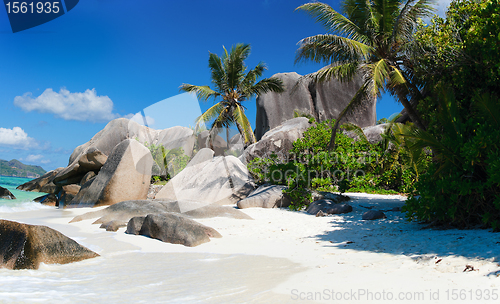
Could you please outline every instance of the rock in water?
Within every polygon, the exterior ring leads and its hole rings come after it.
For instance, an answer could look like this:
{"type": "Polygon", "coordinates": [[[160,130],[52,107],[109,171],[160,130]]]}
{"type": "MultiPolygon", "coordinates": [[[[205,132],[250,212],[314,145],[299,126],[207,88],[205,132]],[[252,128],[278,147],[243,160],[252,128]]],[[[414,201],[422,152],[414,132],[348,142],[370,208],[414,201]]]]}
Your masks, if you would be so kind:
{"type": "Polygon", "coordinates": [[[126,139],[116,146],[111,153],[106,163],[101,169],[96,177],[83,185],[80,191],[70,203],[66,206],[74,207],[111,205],[123,201],[134,199],[146,199],[149,190],[153,160],[149,150],[136,140],[132,139],[126,139]]]}
{"type": "Polygon", "coordinates": [[[201,162],[195,156],[193,165],[188,164],[186,168],[169,181],[159,192],[154,199],[190,202],[189,201],[193,202],[192,206],[186,203],[182,205],[181,213],[200,208],[205,205],[215,204],[222,205],[233,204],[247,196],[254,188],[253,179],[249,173],[245,165],[234,156],[220,156],[201,162]]]}
{"type": "Polygon", "coordinates": [[[42,262],[48,264],[64,264],[83,260],[99,256],[98,254],[80,245],[76,242],[57,231],[45,226],[40,226],[30,225],[4,220],[0,220],[0,268],[17,269],[37,269],[42,262]]]}
{"type": "MultiPolygon", "coordinates": [[[[355,77],[354,81],[347,83],[342,83],[335,79],[322,83],[314,84],[316,83],[306,80],[298,82],[301,75],[293,72],[291,73],[279,73],[272,76],[280,79],[283,81],[286,91],[281,94],[271,92],[259,95],[256,100],[257,105],[256,126],[255,133],[258,140],[268,131],[276,127],[285,121],[294,117],[295,110],[301,113],[310,115],[318,121],[323,121],[331,119],[336,119],[343,109],[345,108],[362,84],[362,80],[360,76],[355,77]]],[[[345,122],[351,122],[363,127],[375,125],[376,119],[376,99],[371,99],[366,102],[366,106],[359,110],[345,116],[345,122]]]]}
{"type": "Polygon", "coordinates": [[[247,147],[241,157],[242,161],[248,163],[255,158],[269,157],[273,153],[277,155],[280,160],[287,161],[289,157],[289,152],[293,147],[293,142],[302,137],[304,132],[311,126],[308,119],[304,117],[298,117],[286,121],[269,131],[257,142],[247,147]]]}
{"type": "Polygon", "coordinates": [[[287,207],[291,204],[291,200],[284,196],[283,191],[287,187],[278,185],[263,185],[254,191],[246,198],[238,202],[237,205],[240,209],[256,207],[265,208],[272,208],[287,207]]]}
{"type": "Polygon", "coordinates": [[[16,199],[16,198],[8,189],[1,187],[0,188],[0,199],[7,199],[9,200],[16,199]]]}
{"type": "Polygon", "coordinates": [[[30,181],[21,185],[16,188],[17,190],[37,192],[41,192],[50,193],[54,194],[58,192],[58,190],[53,181],[59,172],[65,169],[61,167],[54,170],[48,172],[42,176],[36,179],[30,181]]]}
{"type": "Polygon", "coordinates": [[[215,229],[201,224],[195,221],[176,214],[150,214],[143,218],[132,218],[129,222],[126,233],[147,236],[166,242],[174,244],[180,244],[191,247],[197,246],[210,241],[210,237],[214,237],[218,238],[222,237],[215,229]],[[140,229],[138,232],[137,230],[140,225],[140,229]],[[142,226],[140,224],[142,220],[142,226]]]}

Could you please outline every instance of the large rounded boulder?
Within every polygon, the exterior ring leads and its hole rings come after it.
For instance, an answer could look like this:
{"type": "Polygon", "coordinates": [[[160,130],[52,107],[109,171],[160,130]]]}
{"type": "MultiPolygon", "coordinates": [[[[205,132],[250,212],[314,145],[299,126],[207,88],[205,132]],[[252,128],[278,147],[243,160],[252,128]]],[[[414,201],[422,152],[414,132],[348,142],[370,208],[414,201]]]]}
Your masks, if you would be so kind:
{"type": "Polygon", "coordinates": [[[135,200],[146,199],[149,190],[153,160],[150,151],[139,142],[133,139],[126,139],[116,146],[112,151],[105,164],[101,169],[96,177],[90,180],[81,187],[81,189],[71,202],[68,203],[65,207],[93,206],[110,205],[127,200],[135,200]]]}
{"type": "Polygon", "coordinates": [[[186,212],[190,210],[199,208],[206,205],[215,204],[222,205],[235,203],[248,195],[255,188],[253,180],[246,167],[239,159],[233,156],[223,156],[211,157],[212,153],[208,152],[196,156],[186,167],[186,168],[174,177],[163,187],[155,197],[157,199],[193,202],[192,206],[185,204],[180,212],[186,212]]]}
{"type": "Polygon", "coordinates": [[[0,220],[0,268],[15,269],[38,269],[40,263],[53,264],[64,264],[83,260],[99,256],[98,254],[80,245],[76,242],[57,231],[45,226],[40,226],[30,225],[4,220],[0,220]]]}
{"type": "Polygon", "coordinates": [[[257,157],[261,158],[268,157],[272,154],[276,154],[280,159],[286,161],[289,156],[289,150],[293,148],[293,142],[302,137],[304,132],[311,126],[308,119],[304,117],[298,117],[285,121],[280,125],[269,131],[257,142],[247,147],[243,153],[240,159],[248,164],[252,160],[257,157]]]}
{"type": "MultiPolygon", "coordinates": [[[[294,112],[309,115],[313,117],[319,122],[331,119],[337,119],[342,110],[346,107],[362,84],[362,80],[361,76],[355,77],[353,81],[345,83],[334,79],[321,83],[315,83],[307,78],[303,78],[298,74],[293,72],[291,73],[279,73],[272,76],[282,80],[284,84],[286,91],[282,94],[271,92],[259,95],[256,102],[257,104],[256,127],[255,134],[258,140],[262,138],[266,132],[280,125],[285,121],[294,117],[294,112]]],[[[373,98],[365,101],[365,106],[358,110],[347,114],[342,122],[351,122],[363,127],[375,125],[376,119],[376,100],[373,98]]]]}

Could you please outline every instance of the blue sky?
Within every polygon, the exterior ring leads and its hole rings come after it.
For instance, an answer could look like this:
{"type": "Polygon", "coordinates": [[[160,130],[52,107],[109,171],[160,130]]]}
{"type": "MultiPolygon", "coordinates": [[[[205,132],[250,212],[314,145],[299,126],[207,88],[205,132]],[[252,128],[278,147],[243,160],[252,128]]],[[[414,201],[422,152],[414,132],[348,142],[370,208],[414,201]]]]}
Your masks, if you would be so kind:
{"type": "MultiPolygon", "coordinates": [[[[37,27],[13,34],[5,10],[0,6],[0,155],[0,159],[17,159],[29,164],[40,165],[48,171],[67,164],[69,156],[75,147],[86,142],[113,118],[128,117],[149,107],[145,114],[167,112],[168,121],[185,116],[191,121],[186,112],[194,113],[192,99],[184,97],[169,99],[170,110],[149,106],[179,94],[179,86],[183,83],[210,85],[210,74],[207,64],[209,51],[221,55],[222,46],[230,47],[239,42],[252,44],[252,52],[246,63],[251,67],[263,60],[269,68],[263,77],[269,77],[276,73],[295,71],[301,75],[319,70],[320,65],[308,63],[293,64],[298,41],[302,38],[324,32],[323,28],[302,12],[293,11],[306,0],[254,0],[250,1],[230,0],[82,0],[76,7],[65,15],[37,27]]],[[[377,105],[377,118],[387,117],[403,108],[389,96],[384,96],[377,105]]],[[[255,124],[255,101],[248,101],[246,105],[248,118],[255,124]]],[[[335,9],[339,9],[339,1],[325,1],[335,9]]],[[[210,101],[201,105],[202,111],[213,105],[210,101]]],[[[441,13],[449,0],[442,0],[440,9],[441,13]]]]}

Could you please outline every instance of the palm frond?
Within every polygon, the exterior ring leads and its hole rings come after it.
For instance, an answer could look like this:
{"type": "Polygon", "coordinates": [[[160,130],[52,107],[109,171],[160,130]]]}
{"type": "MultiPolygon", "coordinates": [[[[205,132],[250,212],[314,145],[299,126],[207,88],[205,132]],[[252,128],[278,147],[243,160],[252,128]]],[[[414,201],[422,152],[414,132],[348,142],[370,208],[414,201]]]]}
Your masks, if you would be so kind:
{"type": "Polygon", "coordinates": [[[392,88],[396,86],[407,86],[407,82],[405,77],[400,69],[394,66],[390,66],[391,70],[392,69],[389,74],[389,78],[390,80],[388,84],[388,86],[392,88]]]}
{"type": "Polygon", "coordinates": [[[387,38],[391,36],[393,28],[393,25],[398,14],[401,8],[399,8],[401,0],[374,0],[372,3],[372,8],[376,13],[378,26],[376,29],[378,33],[381,37],[387,38]]]}
{"type": "Polygon", "coordinates": [[[191,92],[197,93],[196,94],[198,98],[199,99],[205,101],[209,99],[210,98],[215,98],[219,96],[220,96],[220,94],[211,89],[209,86],[199,86],[188,84],[182,84],[180,87],[180,91],[191,92]]]}
{"type": "Polygon", "coordinates": [[[270,77],[272,78],[267,78],[260,81],[251,87],[249,90],[252,94],[252,96],[257,95],[263,94],[269,92],[281,93],[285,91],[284,85],[282,80],[278,78],[274,77],[270,77]]]}
{"type": "Polygon", "coordinates": [[[219,116],[222,111],[224,108],[222,104],[221,103],[217,103],[208,109],[201,115],[195,120],[196,128],[198,128],[203,124],[204,124],[210,121],[219,116]]]}
{"type": "Polygon", "coordinates": [[[397,17],[393,27],[392,37],[392,41],[398,41],[396,40],[406,41],[410,41],[416,29],[417,21],[418,18],[422,18],[431,17],[436,10],[431,6],[436,2],[433,0],[406,0],[405,5],[401,8],[400,13],[397,17]]]}
{"type": "Polygon", "coordinates": [[[256,139],[254,133],[253,133],[251,125],[248,119],[244,113],[244,111],[241,107],[241,106],[237,105],[233,112],[234,118],[235,123],[237,123],[242,127],[243,131],[243,136],[246,144],[247,143],[252,143],[256,142],[256,139]]]}
{"type": "Polygon", "coordinates": [[[224,69],[226,74],[228,89],[232,90],[236,89],[243,79],[246,68],[244,61],[250,53],[251,48],[249,44],[245,44],[239,43],[232,47],[230,52],[227,56],[224,61],[224,69]]]}
{"type": "Polygon", "coordinates": [[[359,27],[350,20],[341,14],[335,11],[332,7],[327,4],[323,3],[316,2],[314,3],[308,3],[298,7],[296,10],[301,10],[305,11],[315,18],[317,22],[322,24],[326,30],[330,33],[336,33],[358,41],[366,43],[367,41],[366,37],[362,35],[359,27]]]}
{"type": "Polygon", "coordinates": [[[349,38],[330,34],[321,34],[302,39],[298,43],[299,47],[296,54],[295,62],[310,60],[319,63],[323,62],[328,64],[336,62],[355,61],[364,61],[370,56],[373,51],[373,47],[349,38]]]}
{"type": "Polygon", "coordinates": [[[363,69],[366,70],[365,78],[370,84],[370,94],[373,96],[380,96],[384,91],[386,82],[389,78],[389,72],[390,74],[389,66],[385,59],[381,59],[373,63],[364,65],[363,69]]]}
{"type": "Polygon", "coordinates": [[[347,131],[351,131],[359,138],[362,143],[369,143],[368,139],[367,139],[366,135],[362,129],[357,125],[349,122],[344,124],[340,127],[347,131]]]}
{"type": "Polygon", "coordinates": [[[227,90],[227,82],[226,75],[224,69],[222,60],[217,54],[211,53],[209,51],[209,67],[211,71],[211,75],[212,81],[215,85],[219,92],[223,92],[227,90]]]}
{"type": "Polygon", "coordinates": [[[262,76],[264,71],[268,69],[267,68],[266,65],[262,62],[261,62],[253,69],[248,72],[243,80],[238,87],[238,89],[242,92],[244,92],[244,95],[248,98],[252,96],[248,95],[248,90],[252,88],[255,84],[256,80],[262,76]]]}
{"type": "Polygon", "coordinates": [[[355,76],[358,71],[359,66],[357,62],[353,62],[351,63],[347,63],[339,65],[330,65],[323,68],[318,71],[301,77],[298,83],[294,86],[294,90],[300,83],[300,82],[306,79],[309,79],[315,82],[323,82],[332,79],[332,77],[342,82],[348,82],[352,80],[355,76]]]}
{"type": "Polygon", "coordinates": [[[354,110],[364,104],[365,101],[370,97],[369,88],[370,86],[368,82],[364,82],[362,86],[358,90],[347,106],[343,110],[339,115],[335,122],[334,126],[332,128],[332,132],[331,139],[329,145],[329,150],[332,151],[335,147],[335,140],[337,131],[340,123],[347,113],[354,110]]]}
{"type": "Polygon", "coordinates": [[[481,95],[476,95],[475,100],[474,106],[490,123],[500,129],[500,103],[498,98],[488,93],[485,93],[481,95]]]}

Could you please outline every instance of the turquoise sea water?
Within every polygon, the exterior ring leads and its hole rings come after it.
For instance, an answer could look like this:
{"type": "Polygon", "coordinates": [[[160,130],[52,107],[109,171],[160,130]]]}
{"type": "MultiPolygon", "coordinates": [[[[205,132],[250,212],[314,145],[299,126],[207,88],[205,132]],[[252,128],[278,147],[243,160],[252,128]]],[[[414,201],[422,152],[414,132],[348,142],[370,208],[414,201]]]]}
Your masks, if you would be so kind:
{"type": "Polygon", "coordinates": [[[0,186],[8,189],[15,195],[16,199],[12,200],[0,199],[0,212],[13,212],[23,210],[27,210],[39,208],[41,204],[33,202],[33,199],[42,195],[44,193],[34,192],[28,192],[24,191],[16,190],[16,187],[31,180],[30,178],[11,177],[5,176],[0,176],[0,186]]]}

